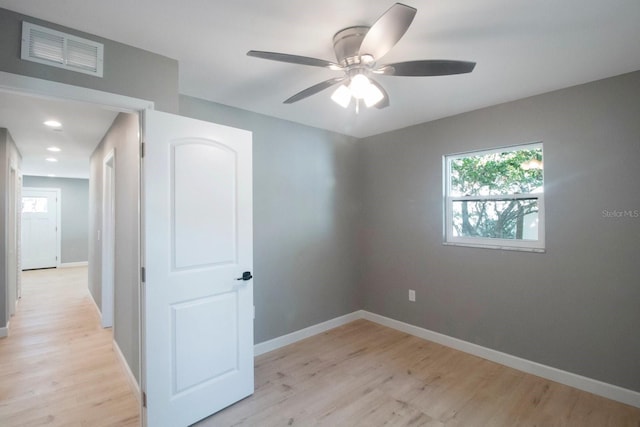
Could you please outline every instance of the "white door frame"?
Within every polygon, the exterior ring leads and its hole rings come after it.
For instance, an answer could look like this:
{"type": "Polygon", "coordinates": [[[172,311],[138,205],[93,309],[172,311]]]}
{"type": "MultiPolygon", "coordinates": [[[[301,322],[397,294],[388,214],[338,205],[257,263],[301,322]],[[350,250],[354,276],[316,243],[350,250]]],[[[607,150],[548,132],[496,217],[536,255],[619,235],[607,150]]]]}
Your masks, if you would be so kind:
{"type": "Polygon", "coordinates": [[[32,191],[36,191],[55,192],[56,194],[56,268],[59,268],[61,264],[61,236],[62,232],[61,223],[61,206],[62,202],[61,197],[61,188],[37,187],[23,187],[22,191],[21,198],[25,196],[25,193],[32,191]]]}
{"type": "Polygon", "coordinates": [[[22,247],[21,237],[22,227],[22,213],[21,215],[22,208],[21,204],[22,196],[22,187],[23,179],[21,171],[19,169],[16,184],[16,200],[21,202],[17,205],[17,209],[16,246],[16,253],[17,291],[17,297],[19,300],[22,296],[22,247]]]}
{"type": "Polygon", "coordinates": [[[101,235],[102,251],[102,267],[101,271],[102,275],[101,287],[102,291],[101,306],[101,323],[103,328],[113,327],[114,299],[115,261],[115,151],[115,147],[103,158],[103,182],[102,205],[102,231],[101,235]]]}
{"type": "MultiPolygon", "coordinates": [[[[28,94],[33,96],[89,103],[111,110],[132,113],[138,113],[140,122],[146,109],[154,110],[154,102],[112,93],[46,80],[0,71],[0,91],[22,94],[28,94]]],[[[139,335],[142,343],[144,329],[140,319],[139,324],[139,335]]],[[[138,286],[139,304],[143,302],[140,294],[140,281],[138,277],[138,286]]],[[[143,372],[143,367],[138,365],[138,372],[143,372]]],[[[140,364],[144,360],[141,354],[139,356],[140,364]]],[[[140,242],[142,236],[138,235],[138,241],[140,242]]],[[[141,223],[139,230],[143,230],[141,223]]],[[[141,407],[140,414],[144,413],[141,407]]],[[[140,253],[138,257],[140,264],[140,253]]],[[[138,200],[138,210],[140,205],[138,200]]],[[[139,305],[139,314],[141,312],[139,305]]]]}
{"type": "Polygon", "coordinates": [[[9,164],[9,185],[8,204],[7,245],[6,282],[7,286],[6,293],[6,311],[8,318],[15,314],[16,306],[19,296],[18,284],[19,282],[19,273],[18,242],[20,239],[17,234],[19,229],[20,217],[19,201],[20,193],[18,186],[20,172],[19,171],[16,164],[9,164]]]}

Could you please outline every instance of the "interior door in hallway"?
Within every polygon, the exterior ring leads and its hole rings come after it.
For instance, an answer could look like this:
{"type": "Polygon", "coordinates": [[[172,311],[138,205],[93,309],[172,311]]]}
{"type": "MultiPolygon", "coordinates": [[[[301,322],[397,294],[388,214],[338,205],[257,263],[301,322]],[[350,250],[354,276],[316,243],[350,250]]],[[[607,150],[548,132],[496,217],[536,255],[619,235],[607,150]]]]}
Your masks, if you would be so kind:
{"type": "Polygon", "coordinates": [[[146,393],[145,421],[148,426],[187,426],[253,393],[254,387],[253,356],[252,211],[252,137],[250,132],[155,111],[146,111],[145,116],[144,155],[142,161],[143,192],[142,208],[145,279],[143,290],[143,389],[146,393]]]}
{"type": "Polygon", "coordinates": [[[22,260],[21,264],[23,270],[54,267],[58,266],[59,248],[59,217],[60,189],[33,188],[25,187],[22,192],[22,201],[21,252],[22,260]]]}

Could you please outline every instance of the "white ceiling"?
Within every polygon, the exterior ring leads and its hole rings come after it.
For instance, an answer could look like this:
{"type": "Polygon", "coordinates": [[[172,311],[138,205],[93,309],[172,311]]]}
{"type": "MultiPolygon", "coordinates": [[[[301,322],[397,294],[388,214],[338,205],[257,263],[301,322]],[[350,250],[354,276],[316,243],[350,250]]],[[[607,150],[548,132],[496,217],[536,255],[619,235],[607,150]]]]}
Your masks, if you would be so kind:
{"type": "Polygon", "coordinates": [[[475,109],[640,69],[640,0],[406,0],[405,4],[418,8],[417,16],[406,34],[382,62],[396,62],[420,59],[449,59],[474,61],[478,64],[472,74],[438,77],[379,77],[391,97],[391,106],[383,110],[371,109],[356,115],[353,109],[343,110],[331,101],[329,90],[291,105],[283,105],[282,101],[302,89],[339,74],[323,69],[250,58],[244,54],[250,49],[275,51],[333,60],[332,35],[346,26],[369,25],[393,4],[393,0],[326,0],[317,2],[289,0],[173,0],[55,0],[0,0],[2,7],[141,48],[179,60],[181,93],[309,125],[359,137],[367,136],[475,109]]]}
{"type": "Polygon", "coordinates": [[[22,156],[21,171],[23,175],[33,175],[40,176],[55,175],[56,177],[89,178],[89,157],[106,132],[118,113],[86,104],[31,97],[4,92],[0,92],[0,126],[8,129],[22,156]],[[53,130],[42,123],[47,120],[56,120],[63,124],[61,129],[53,130]],[[46,150],[53,145],[62,150],[56,153],[46,150]],[[45,159],[54,157],[58,162],[50,162],[45,159]]]}

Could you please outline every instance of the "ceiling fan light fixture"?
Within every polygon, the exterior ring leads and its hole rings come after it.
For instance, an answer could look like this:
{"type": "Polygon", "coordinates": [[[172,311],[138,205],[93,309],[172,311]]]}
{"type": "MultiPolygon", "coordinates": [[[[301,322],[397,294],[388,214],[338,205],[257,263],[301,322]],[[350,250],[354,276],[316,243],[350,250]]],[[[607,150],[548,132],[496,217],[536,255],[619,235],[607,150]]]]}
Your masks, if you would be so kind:
{"type": "Polygon", "coordinates": [[[368,87],[365,95],[363,99],[367,107],[372,107],[379,103],[384,97],[384,95],[380,89],[373,84],[370,83],[368,87]]]}
{"type": "Polygon", "coordinates": [[[344,108],[348,107],[351,101],[351,96],[352,98],[351,92],[348,87],[342,84],[332,93],[331,99],[339,105],[344,108]]]}
{"type": "Polygon", "coordinates": [[[351,80],[349,88],[353,97],[357,99],[364,99],[370,89],[371,83],[369,79],[365,75],[361,74],[356,74],[351,80]]]}
{"type": "Polygon", "coordinates": [[[368,107],[375,106],[380,109],[390,106],[389,97],[382,85],[375,81],[371,81],[368,76],[382,75],[401,77],[426,77],[470,73],[475,67],[475,62],[452,60],[417,60],[377,65],[379,61],[396,45],[409,28],[417,12],[416,8],[400,3],[395,3],[370,26],[361,25],[344,28],[336,33],[333,38],[333,45],[337,63],[322,59],[276,52],[249,50],[246,55],[259,58],[288,63],[325,68],[330,70],[343,72],[343,76],[326,80],[303,90],[285,100],[284,104],[292,104],[348,80],[347,85],[342,85],[331,95],[334,101],[346,109],[350,103],[351,97],[355,98],[357,112],[361,101],[368,107]]]}
{"type": "Polygon", "coordinates": [[[62,127],[62,125],[59,121],[55,120],[48,120],[42,123],[48,127],[56,129],[62,127]]]}

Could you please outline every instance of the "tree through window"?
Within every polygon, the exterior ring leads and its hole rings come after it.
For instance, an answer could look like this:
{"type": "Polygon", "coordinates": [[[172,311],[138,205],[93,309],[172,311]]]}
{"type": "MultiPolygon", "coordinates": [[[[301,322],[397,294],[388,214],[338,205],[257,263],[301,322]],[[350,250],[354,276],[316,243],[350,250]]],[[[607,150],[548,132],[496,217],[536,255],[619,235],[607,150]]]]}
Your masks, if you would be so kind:
{"type": "Polygon", "coordinates": [[[446,170],[445,243],[506,248],[544,249],[544,219],[543,152],[541,143],[520,146],[455,155],[445,156],[445,165],[446,170]]]}

